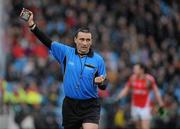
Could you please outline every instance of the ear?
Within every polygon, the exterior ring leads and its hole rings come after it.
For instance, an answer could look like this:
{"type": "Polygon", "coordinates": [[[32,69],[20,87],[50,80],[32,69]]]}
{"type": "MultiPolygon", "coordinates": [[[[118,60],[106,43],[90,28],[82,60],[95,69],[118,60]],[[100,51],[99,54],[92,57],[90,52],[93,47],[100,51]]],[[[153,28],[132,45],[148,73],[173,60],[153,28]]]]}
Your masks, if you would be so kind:
{"type": "Polygon", "coordinates": [[[77,44],[77,38],[75,36],[74,39],[75,44],[77,44]]]}
{"type": "Polygon", "coordinates": [[[91,39],[90,45],[92,46],[92,41],[91,39]]]}

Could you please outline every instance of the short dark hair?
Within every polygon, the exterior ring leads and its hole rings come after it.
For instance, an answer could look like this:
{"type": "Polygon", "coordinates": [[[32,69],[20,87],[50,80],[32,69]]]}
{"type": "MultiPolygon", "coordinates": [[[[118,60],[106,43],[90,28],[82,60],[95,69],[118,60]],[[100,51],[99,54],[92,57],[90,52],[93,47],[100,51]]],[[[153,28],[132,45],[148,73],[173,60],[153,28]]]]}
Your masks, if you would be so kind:
{"type": "Polygon", "coordinates": [[[87,27],[84,27],[80,28],[76,31],[75,36],[77,38],[79,32],[90,33],[92,34],[91,30],[87,27]]]}
{"type": "Polygon", "coordinates": [[[144,73],[148,72],[147,71],[147,68],[145,64],[141,63],[137,63],[134,65],[138,65],[142,70],[143,68],[144,73]]]}

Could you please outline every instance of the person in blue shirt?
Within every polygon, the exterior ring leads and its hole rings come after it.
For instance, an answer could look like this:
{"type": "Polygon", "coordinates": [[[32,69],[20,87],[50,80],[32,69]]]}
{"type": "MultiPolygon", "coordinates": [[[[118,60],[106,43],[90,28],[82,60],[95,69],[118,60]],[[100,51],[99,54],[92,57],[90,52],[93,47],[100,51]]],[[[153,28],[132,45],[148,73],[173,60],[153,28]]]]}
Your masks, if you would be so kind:
{"type": "Polygon", "coordinates": [[[100,116],[100,103],[98,97],[98,88],[105,90],[107,84],[106,77],[106,73],[105,64],[103,58],[98,54],[91,49],[92,41],[92,35],[91,31],[87,28],[80,28],[77,32],[74,37],[74,41],[76,46],[75,48],[68,46],[62,43],[56,41],[52,41],[38,28],[33,19],[33,13],[28,10],[23,10],[20,15],[21,17],[25,11],[31,14],[27,22],[31,30],[40,41],[45,45],[46,45],[52,54],[62,67],[64,72],[63,83],[64,88],[65,96],[63,103],[62,116],[63,114],[63,123],[64,129],[78,129],[82,127],[84,129],[98,129],[98,127],[100,116]]]}

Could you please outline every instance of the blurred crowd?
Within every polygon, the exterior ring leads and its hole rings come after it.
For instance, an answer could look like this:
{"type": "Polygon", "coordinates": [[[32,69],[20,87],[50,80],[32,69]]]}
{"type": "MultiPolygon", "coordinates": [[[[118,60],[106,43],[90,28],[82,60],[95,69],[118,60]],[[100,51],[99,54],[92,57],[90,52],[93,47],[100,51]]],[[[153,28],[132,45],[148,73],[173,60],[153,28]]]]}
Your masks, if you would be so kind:
{"type": "MultiPolygon", "coordinates": [[[[61,68],[45,47],[40,42],[30,31],[28,27],[19,17],[20,12],[23,7],[30,9],[34,14],[35,20],[38,26],[53,40],[60,41],[68,45],[73,46],[73,37],[76,30],[82,26],[87,26],[93,31],[93,47],[97,52],[101,53],[105,60],[107,69],[107,74],[109,81],[108,89],[104,91],[99,90],[99,94],[102,100],[102,111],[101,129],[134,129],[129,115],[130,107],[130,97],[123,98],[118,105],[109,105],[105,103],[105,99],[116,94],[124,85],[131,74],[133,64],[140,62],[146,65],[149,71],[155,78],[164,100],[167,111],[167,115],[161,118],[157,115],[153,115],[152,129],[180,129],[180,125],[178,122],[180,119],[180,32],[180,3],[176,0],[85,0],[34,0],[30,1],[26,0],[6,0],[4,3],[7,16],[6,18],[5,33],[3,37],[3,48],[6,59],[6,68],[5,73],[0,75],[0,105],[0,114],[12,110],[15,114],[14,120],[22,129],[25,125],[21,122],[30,115],[34,120],[32,128],[41,129],[61,129],[61,106],[63,98],[63,87],[61,86],[63,78],[61,68]]],[[[153,105],[157,106],[155,100],[153,105]]]]}

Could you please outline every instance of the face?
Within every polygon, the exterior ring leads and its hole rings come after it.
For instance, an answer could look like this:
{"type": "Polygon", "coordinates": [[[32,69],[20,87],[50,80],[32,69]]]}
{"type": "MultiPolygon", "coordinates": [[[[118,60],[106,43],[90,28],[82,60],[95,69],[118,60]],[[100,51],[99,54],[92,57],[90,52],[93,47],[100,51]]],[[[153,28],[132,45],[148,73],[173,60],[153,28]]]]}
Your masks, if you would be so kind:
{"type": "Polygon", "coordinates": [[[92,44],[92,37],[91,33],[88,33],[80,32],[76,35],[78,36],[74,38],[75,43],[78,51],[78,53],[83,54],[87,54],[89,51],[90,47],[92,44]]]}
{"type": "Polygon", "coordinates": [[[134,74],[139,76],[140,75],[143,73],[143,69],[138,65],[135,65],[133,68],[133,72],[134,74]]]}

